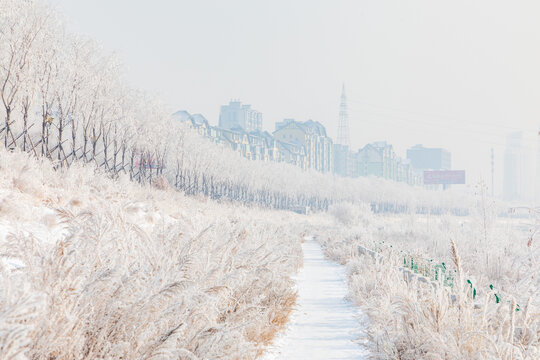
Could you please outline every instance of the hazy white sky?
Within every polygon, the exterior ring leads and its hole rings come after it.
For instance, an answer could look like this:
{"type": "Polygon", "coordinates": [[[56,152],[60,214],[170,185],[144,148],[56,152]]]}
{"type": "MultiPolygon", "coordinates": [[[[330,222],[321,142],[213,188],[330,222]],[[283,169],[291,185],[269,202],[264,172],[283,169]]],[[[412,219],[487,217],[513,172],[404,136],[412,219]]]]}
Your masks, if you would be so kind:
{"type": "Polygon", "coordinates": [[[506,133],[521,129],[529,134],[525,143],[532,155],[536,152],[536,135],[540,122],[540,1],[455,0],[451,1],[423,0],[267,0],[191,0],[49,0],[63,12],[71,30],[89,35],[101,42],[108,52],[117,52],[125,65],[128,79],[134,86],[158,95],[174,110],[182,109],[205,115],[211,123],[217,123],[220,106],[235,97],[263,112],[263,127],[272,131],[274,123],[284,118],[313,119],[323,123],[332,137],[336,136],[341,83],[345,81],[349,102],[351,141],[354,149],[372,141],[386,140],[394,145],[398,155],[405,156],[405,150],[415,144],[448,148],[452,153],[454,169],[467,169],[469,182],[490,178],[489,154],[491,146],[495,148],[498,192],[502,186],[503,152],[506,133]]]}

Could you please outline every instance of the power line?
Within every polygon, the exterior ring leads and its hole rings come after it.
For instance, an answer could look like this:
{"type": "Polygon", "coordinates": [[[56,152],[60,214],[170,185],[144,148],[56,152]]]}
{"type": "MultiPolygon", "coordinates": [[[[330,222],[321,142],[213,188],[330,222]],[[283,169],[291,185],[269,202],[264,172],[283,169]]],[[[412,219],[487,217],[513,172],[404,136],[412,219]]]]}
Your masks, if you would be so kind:
{"type": "MultiPolygon", "coordinates": [[[[506,136],[507,134],[496,133],[494,132],[489,132],[485,130],[481,130],[466,128],[467,129],[462,128],[458,129],[446,123],[441,124],[432,122],[428,120],[416,119],[412,119],[400,116],[376,113],[374,114],[384,118],[380,118],[374,119],[375,122],[380,121],[396,124],[410,125],[412,122],[424,126],[430,126],[439,129],[443,128],[443,129],[452,131],[461,134],[465,133],[481,135],[483,136],[488,135],[496,137],[506,136]]],[[[475,139],[475,141],[502,146],[506,146],[505,140],[498,142],[475,139]]],[[[532,147],[534,147],[536,143],[534,140],[525,138],[522,142],[526,143],[532,147]]],[[[369,122],[365,112],[358,116],[363,118],[363,123],[369,122]]],[[[530,146],[524,146],[528,148],[530,146]]]]}
{"type": "MultiPolygon", "coordinates": [[[[416,114],[431,117],[435,119],[443,119],[446,121],[456,121],[456,116],[444,114],[438,114],[423,112],[400,109],[393,108],[388,106],[369,103],[368,102],[351,100],[349,98],[349,102],[362,105],[366,105],[371,107],[378,108],[395,112],[403,113],[416,114]]],[[[476,124],[483,127],[492,127],[500,129],[504,128],[510,131],[521,131],[524,129],[520,128],[511,126],[501,125],[490,123],[482,122],[475,120],[470,120],[470,119],[466,122],[476,124]]]]}

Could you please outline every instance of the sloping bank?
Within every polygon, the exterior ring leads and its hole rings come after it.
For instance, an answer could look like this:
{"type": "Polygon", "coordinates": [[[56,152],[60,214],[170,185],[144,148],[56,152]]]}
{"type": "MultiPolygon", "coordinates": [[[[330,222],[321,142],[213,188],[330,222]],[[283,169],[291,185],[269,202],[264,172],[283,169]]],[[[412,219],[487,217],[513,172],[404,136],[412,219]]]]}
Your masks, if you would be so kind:
{"type": "Polygon", "coordinates": [[[290,277],[302,262],[300,233],[289,224],[294,221],[291,214],[228,206],[186,197],[176,191],[139,185],[124,177],[114,181],[88,167],[75,164],[68,170],[54,170],[48,160],[40,161],[23,154],[0,151],[0,322],[0,359],[223,359],[256,358],[286,321],[296,295],[290,277]]]}

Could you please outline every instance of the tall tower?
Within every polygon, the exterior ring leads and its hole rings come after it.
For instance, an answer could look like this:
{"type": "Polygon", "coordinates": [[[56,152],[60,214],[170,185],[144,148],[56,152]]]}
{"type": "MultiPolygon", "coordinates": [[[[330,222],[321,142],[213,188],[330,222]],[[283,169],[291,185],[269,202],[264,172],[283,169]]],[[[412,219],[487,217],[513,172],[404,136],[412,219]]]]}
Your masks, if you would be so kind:
{"type": "Polygon", "coordinates": [[[350,147],[350,139],[348,118],[347,105],[347,100],[345,92],[345,87],[343,83],[340,105],[337,140],[337,144],[345,146],[350,147]]]}

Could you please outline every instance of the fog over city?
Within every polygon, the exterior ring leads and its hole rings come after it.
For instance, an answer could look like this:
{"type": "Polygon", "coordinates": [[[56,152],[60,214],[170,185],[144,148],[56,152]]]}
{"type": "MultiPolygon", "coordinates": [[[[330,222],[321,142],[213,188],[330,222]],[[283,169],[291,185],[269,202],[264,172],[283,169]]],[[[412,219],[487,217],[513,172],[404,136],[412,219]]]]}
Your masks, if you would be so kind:
{"type": "Polygon", "coordinates": [[[531,154],[528,158],[529,178],[535,174],[534,164],[540,120],[540,48],[534,45],[540,41],[540,28],[536,25],[540,14],[540,3],[533,1],[378,1],[251,1],[247,0],[182,2],[174,1],[113,1],[53,0],[65,15],[70,28],[93,37],[102,42],[106,50],[117,53],[127,69],[125,73],[132,84],[161,97],[171,109],[203,114],[211,124],[217,124],[220,106],[232,99],[239,99],[263,113],[263,129],[273,131],[275,122],[288,118],[304,121],[310,119],[321,122],[332,138],[336,138],[341,85],[345,82],[348,98],[351,145],[355,150],[370,142],[385,140],[394,145],[397,154],[404,157],[407,148],[417,144],[448,149],[452,154],[452,168],[467,170],[467,183],[491,182],[490,151],[495,148],[495,192],[500,195],[503,187],[504,150],[508,133],[523,131],[522,149],[531,154]]]}

